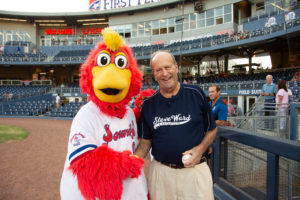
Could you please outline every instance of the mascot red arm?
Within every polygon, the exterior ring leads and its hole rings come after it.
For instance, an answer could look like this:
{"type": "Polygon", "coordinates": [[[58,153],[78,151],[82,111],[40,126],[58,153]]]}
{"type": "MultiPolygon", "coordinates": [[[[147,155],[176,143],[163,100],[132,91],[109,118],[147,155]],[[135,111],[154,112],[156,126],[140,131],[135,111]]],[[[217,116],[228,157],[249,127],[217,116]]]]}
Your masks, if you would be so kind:
{"type": "Polygon", "coordinates": [[[80,85],[83,92],[88,94],[90,101],[81,108],[73,120],[71,128],[68,146],[68,151],[60,187],[61,195],[61,199],[99,199],[103,200],[134,199],[147,199],[147,193],[146,180],[143,171],[143,160],[132,155],[138,143],[137,136],[136,122],[133,111],[129,108],[128,104],[133,96],[137,95],[140,91],[142,75],[138,68],[135,60],[129,47],[125,45],[122,39],[116,32],[109,28],[102,31],[104,42],[98,44],[90,53],[87,59],[80,69],[80,85]]]}

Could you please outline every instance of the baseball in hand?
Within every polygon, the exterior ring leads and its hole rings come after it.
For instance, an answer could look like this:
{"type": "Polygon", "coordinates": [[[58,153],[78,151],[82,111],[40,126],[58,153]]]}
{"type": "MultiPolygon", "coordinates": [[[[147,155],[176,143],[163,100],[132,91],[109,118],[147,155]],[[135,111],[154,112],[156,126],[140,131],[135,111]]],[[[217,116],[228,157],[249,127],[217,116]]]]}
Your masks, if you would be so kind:
{"type": "Polygon", "coordinates": [[[186,164],[184,163],[188,162],[189,158],[190,160],[191,154],[187,154],[183,156],[182,157],[182,163],[186,164]]]}

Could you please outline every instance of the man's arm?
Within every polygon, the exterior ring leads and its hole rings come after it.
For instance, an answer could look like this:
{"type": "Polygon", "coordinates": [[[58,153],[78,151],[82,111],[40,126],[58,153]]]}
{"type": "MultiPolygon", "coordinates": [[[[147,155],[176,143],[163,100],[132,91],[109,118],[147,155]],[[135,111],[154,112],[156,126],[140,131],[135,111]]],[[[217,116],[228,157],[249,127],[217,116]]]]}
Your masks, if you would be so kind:
{"type": "Polygon", "coordinates": [[[205,136],[202,141],[199,145],[183,153],[183,155],[190,154],[192,155],[188,162],[187,162],[183,165],[186,167],[193,167],[201,161],[202,156],[208,148],[212,143],[216,137],[218,128],[216,127],[217,128],[207,131],[205,136]]]}
{"type": "Polygon", "coordinates": [[[141,158],[145,158],[147,155],[152,145],[152,140],[150,139],[140,139],[139,144],[134,154],[135,155],[141,158]]]}
{"type": "Polygon", "coordinates": [[[264,96],[275,96],[275,94],[273,93],[267,93],[261,92],[261,95],[264,96]]]}
{"type": "Polygon", "coordinates": [[[227,121],[228,110],[228,106],[224,104],[220,104],[222,105],[218,113],[218,120],[215,121],[217,125],[221,126],[225,126],[227,121]]]}
{"type": "Polygon", "coordinates": [[[224,120],[216,120],[216,124],[219,126],[225,126],[226,125],[226,121],[224,120]]]}

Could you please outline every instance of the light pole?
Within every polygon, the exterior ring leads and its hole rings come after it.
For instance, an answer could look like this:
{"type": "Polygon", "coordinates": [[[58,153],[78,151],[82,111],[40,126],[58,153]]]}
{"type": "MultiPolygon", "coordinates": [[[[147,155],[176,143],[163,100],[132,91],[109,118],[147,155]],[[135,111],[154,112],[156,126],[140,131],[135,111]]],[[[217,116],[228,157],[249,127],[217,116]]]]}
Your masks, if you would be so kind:
{"type": "Polygon", "coordinates": [[[182,67],[182,47],[183,35],[184,19],[184,0],[182,0],[182,15],[180,20],[177,20],[182,22],[181,35],[180,43],[179,56],[179,71],[178,69],[180,76],[179,74],[179,79],[181,83],[182,81],[182,75],[181,71],[182,67]]]}

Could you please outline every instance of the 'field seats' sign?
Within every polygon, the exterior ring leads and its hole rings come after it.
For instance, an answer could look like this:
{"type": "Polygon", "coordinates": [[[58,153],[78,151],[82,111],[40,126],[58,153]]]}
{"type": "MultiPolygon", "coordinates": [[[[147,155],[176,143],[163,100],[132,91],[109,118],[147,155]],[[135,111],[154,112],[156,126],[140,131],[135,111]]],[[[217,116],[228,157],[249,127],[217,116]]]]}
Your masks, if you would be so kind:
{"type": "Polygon", "coordinates": [[[257,95],[261,93],[261,89],[256,90],[254,89],[250,90],[239,90],[239,94],[242,95],[257,95]]]}
{"type": "Polygon", "coordinates": [[[140,5],[152,3],[157,2],[162,0],[89,0],[89,10],[105,10],[109,9],[122,8],[134,6],[138,6],[140,5]]]}

